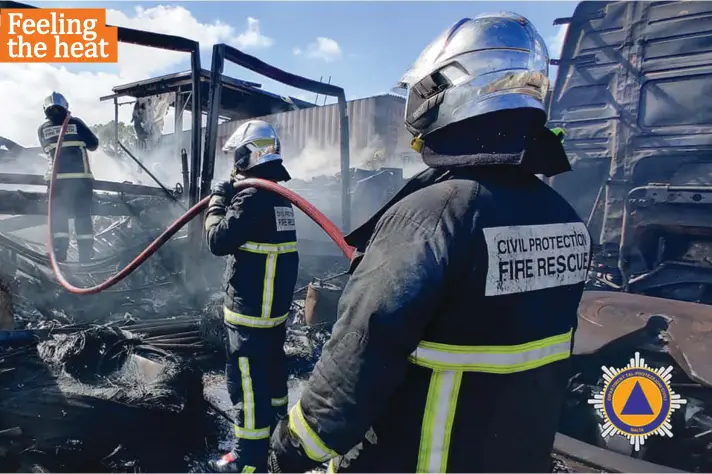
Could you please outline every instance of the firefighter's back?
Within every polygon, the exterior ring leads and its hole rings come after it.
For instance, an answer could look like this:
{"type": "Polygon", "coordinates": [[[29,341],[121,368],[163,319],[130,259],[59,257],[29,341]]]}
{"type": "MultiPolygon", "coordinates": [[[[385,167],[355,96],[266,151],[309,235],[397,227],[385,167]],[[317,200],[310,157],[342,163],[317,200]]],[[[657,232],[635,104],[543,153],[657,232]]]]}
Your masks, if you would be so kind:
{"type": "MultiPolygon", "coordinates": [[[[98,147],[98,141],[95,136],[81,120],[71,116],[68,124],[61,147],[59,158],[59,166],[57,173],[57,179],[92,179],[93,177],[88,157],[87,150],[92,151],[98,147]]],[[[46,154],[50,164],[46,179],[49,179],[62,126],[63,121],[48,119],[38,128],[38,136],[41,146],[46,154]]]]}
{"type": "Polygon", "coordinates": [[[567,202],[531,173],[501,168],[457,171],[449,179],[416,192],[394,206],[394,212],[411,213],[427,225],[423,215],[441,213],[438,222],[450,239],[443,246],[469,241],[457,262],[450,264],[440,306],[411,361],[405,381],[392,398],[386,413],[374,428],[379,442],[367,447],[351,469],[373,470],[373,461],[384,472],[513,472],[549,470],[550,454],[569,371],[570,348],[590,252],[590,239],[585,226],[567,202]]]}
{"type": "Polygon", "coordinates": [[[290,202],[268,191],[251,188],[241,193],[249,197],[254,208],[250,213],[255,218],[240,224],[249,227],[248,241],[238,247],[228,259],[225,307],[231,311],[250,318],[260,318],[283,322],[289,312],[298,273],[299,259],[296,244],[296,232],[293,209],[290,202]]]}

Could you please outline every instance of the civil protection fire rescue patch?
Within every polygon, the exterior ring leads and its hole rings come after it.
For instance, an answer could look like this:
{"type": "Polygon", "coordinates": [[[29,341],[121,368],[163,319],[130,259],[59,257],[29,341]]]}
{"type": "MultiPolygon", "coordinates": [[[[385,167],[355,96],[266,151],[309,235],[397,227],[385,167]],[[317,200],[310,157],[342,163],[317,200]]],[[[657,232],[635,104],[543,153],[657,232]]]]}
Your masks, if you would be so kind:
{"type": "MultiPolygon", "coordinates": [[[[51,127],[46,127],[42,132],[44,138],[48,140],[54,137],[58,137],[60,133],[63,126],[53,126],[51,127]]],[[[69,124],[65,133],[66,135],[77,134],[77,124],[69,124]]]]}
{"type": "Polygon", "coordinates": [[[276,206],[274,208],[276,228],[277,232],[286,231],[295,231],[296,229],[295,218],[293,209],[290,207],[276,206]]]}
{"type": "Polygon", "coordinates": [[[628,365],[622,369],[602,366],[604,384],[603,390],[587,402],[595,407],[604,419],[601,434],[603,438],[621,435],[629,439],[637,452],[648,437],[654,435],[673,437],[670,415],[688,401],[672,391],[669,381],[672,377],[673,366],[654,369],[648,366],[637,351],[628,365]]]}
{"type": "Polygon", "coordinates": [[[590,257],[590,237],[585,224],[578,222],[540,225],[496,227],[483,229],[488,255],[488,267],[485,291],[485,296],[494,296],[526,292],[580,283],[586,280],[590,257]]]}

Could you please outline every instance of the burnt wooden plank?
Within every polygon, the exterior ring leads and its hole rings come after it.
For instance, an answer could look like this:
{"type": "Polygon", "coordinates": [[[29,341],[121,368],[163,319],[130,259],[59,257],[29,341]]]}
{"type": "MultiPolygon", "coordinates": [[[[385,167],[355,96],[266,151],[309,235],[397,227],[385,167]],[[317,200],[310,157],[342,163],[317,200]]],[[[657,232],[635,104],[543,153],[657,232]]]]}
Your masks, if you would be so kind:
{"type": "MultiPolygon", "coordinates": [[[[148,186],[129,183],[123,183],[108,181],[94,180],[94,190],[96,190],[137,195],[166,197],[165,192],[161,189],[157,187],[148,186]]],[[[8,173],[0,173],[0,184],[32,185],[41,186],[46,186],[46,182],[43,175],[39,175],[8,173]]]]}
{"type": "MultiPolygon", "coordinates": [[[[161,199],[157,197],[136,197],[128,198],[119,194],[95,194],[92,209],[92,215],[109,216],[117,216],[136,215],[148,210],[153,211],[159,208],[166,209],[162,206],[168,203],[175,203],[165,198],[161,199]]],[[[15,190],[0,190],[0,214],[11,215],[47,215],[47,192],[31,192],[15,190]]]]}

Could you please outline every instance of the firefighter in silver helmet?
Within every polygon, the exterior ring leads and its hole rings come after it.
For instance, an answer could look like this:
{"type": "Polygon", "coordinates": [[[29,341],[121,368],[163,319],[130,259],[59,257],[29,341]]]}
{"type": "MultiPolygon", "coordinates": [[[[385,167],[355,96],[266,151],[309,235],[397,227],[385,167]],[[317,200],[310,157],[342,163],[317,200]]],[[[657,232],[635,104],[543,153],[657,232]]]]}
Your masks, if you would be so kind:
{"type": "Polygon", "coordinates": [[[223,147],[223,151],[230,154],[234,164],[230,180],[217,183],[213,187],[204,225],[208,247],[215,256],[228,256],[226,291],[222,312],[227,331],[227,362],[226,369],[227,389],[237,413],[234,429],[235,447],[221,458],[209,464],[215,472],[265,472],[270,434],[278,418],[286,416],[287,398],[287,376],[286,357],[283,348],[286,334],[285,323],[289,313],[299,264],[296,242],[296,229],[292,204],[285,199],[267,191],[251,188],[234,193],[234,180],[242,177],[260,178],[277,182],[289,181],[290,177],[282,162],[279,139],[272,126],[262,120],[251,120],[239,126],[223,147]]]}
{"type": "Polygon", "coordinates": [[[273,434],[269,467],[274,472],[304,472],[328,460],[332,471],[357,472],[550,472],[550,455],[569,375],[570,350],[590,254],[590,236],[574,208],[535,175],[550,176],[571,170],[559,138],[547,128],[544,101],[548,85],[548,53],[543,40],[528,20],[511,12],[464,18],[448,28],[425,49],[400,83],[407,91],[405,123],[428,169],[415,176],[370,220],[346,237],[359,250],[351,265],[352,274],[338,304],[338,323],[299,399],[273,434]]]}
{"type": "MultiPolygon", "coordinates": [[[[94,151],[98,148],[99,140],[83,121],[73,115],[69,121],[60,152],[53,199],[53,245],[56,258],[61,262],[66,260],[69,243],[69,217],[73,216],[80,262],[89,262],[94,254],[94,236],[92,218],[93,184],[94,180],[89,161],[87,151],[94,151]]],[[[53,92],[45,99],[43,108],[47,120],[38,128],[38,138],[49,162],[48,169],[45,178],[48,182],[51,177],[57,144],[62,126],[69,110],[69,105],[65,97],[57,92],[53,92]]]]}

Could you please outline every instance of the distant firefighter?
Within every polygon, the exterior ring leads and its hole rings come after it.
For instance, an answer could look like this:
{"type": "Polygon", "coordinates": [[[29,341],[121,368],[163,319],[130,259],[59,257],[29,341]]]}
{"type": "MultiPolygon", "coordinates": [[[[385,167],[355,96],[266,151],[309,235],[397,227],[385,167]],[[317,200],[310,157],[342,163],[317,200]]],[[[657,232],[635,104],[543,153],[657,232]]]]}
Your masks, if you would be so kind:
{"type": "MultiPolygon", "coordinates": [[[[92,220],[93,183],[94,179],[90,166],[87,150],[94,151],[99,147],[99,140],[81,119],[72,116],[69,122],[59,156],[59,166],[54,187],[53,214],[52,218],[54,251],[58,262],[66,261],[69,242],[69,216],[73,215],[80,263],[90,261],[94,254],[94,236],[92,220]]],[[[54,162],[55,152],[62,125],[68,112],[69,104],[63,95],[53,91],[44,101],[44,110],[47,120],[38,128],[38,137],[41,145],[49,160],[48,170],[44,179],[50,181],[54,162]]]]}

